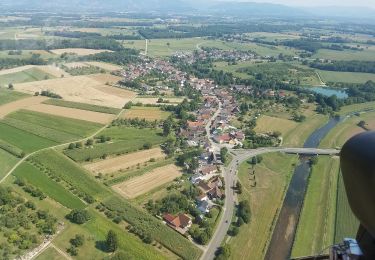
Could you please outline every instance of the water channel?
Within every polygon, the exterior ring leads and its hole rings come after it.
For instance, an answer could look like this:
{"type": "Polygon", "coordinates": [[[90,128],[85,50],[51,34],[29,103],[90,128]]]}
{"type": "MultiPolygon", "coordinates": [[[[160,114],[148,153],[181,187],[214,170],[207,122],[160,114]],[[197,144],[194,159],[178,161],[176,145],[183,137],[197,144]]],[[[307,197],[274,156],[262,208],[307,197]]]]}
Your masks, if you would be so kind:
{"type": "MultiPolygon", "coordinates": [[[[303,203],[310,173],[311,171],[308,158],[304,156],[300,156],[300,163],[296,167],[285,196],[283,204],[274,229],[270,243],[266,255],[265,259],[289,259],[294,240],[299,218],[303,203]]],[[[304,148],[317,148],[322,139],[326,136],[328,132],[343,120],[339,118],[332,118],[323,126],[312,133],[304,144],[304,148]]]]}

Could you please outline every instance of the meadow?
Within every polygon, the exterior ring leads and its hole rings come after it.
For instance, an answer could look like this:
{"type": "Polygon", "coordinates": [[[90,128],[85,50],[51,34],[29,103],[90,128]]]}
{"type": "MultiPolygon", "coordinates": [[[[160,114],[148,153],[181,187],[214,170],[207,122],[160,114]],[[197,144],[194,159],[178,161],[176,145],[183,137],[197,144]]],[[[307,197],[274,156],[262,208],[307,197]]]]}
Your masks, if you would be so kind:
{"type": "Polygon", "coordinates": [[[55,78],[54,76],[43,71],[37,68],[31,68],[19,72],[8,74],[0,75],[0,85],[7,85],[11,83],[15,84],[16,83],[23,83],[27,82],[38,81],[55,78]]]}
{"type": "Polygon", "coordinates": [[[168,118],[168,117],[171,113],[170,112],[162,111],[160,108],[156,107],[143,107],[133,106],[130,110],[125,110],[123,114],[122,113],[121,118],[127,118],[131,119],[135,118],[144,119],[151,121],[156,120],[164,120],[168,118]]]}
{"type": "Polygon", "coordinates": [[[18,159],[14,156],[1,148],[1,145],[0,148],[0,178],[1,180],[13,166],[17,163],[18,159]]]}
{"type": "Polygon", "coordinates": [[[241,227],[238,235],[231,238],[229,243],[232,253],[230,259],[263,259],[266,252],[269,241],[271,237],[277,215],[281,207],[285,192],[293,172],[293,166],[297,161],[297,157],[278,153],[264,154],[262,163],[257,165],[253,169],[251,164],[247,161],[241,164],[238,171],[238,176],[243,188],[242,194],[239,195],[239,200],[248,200],[251,208],[251,218],[250,223],[245,224],[241,227]],[[249,175],[255,169],[255,180],[252,180],[253,176],[249,175]],[[256,186],[253,185],[256,180],[256,186]]]}
{"type": "Polygon", "coordinates": [[[316,165],[313,165],[307,189],[294,243],[292,251],[292,257],[297,257],[311,255],[316,255],[334,242],[336,207],[337,180],[339,173],[339,159],[322,156],[320,156],[316,165]]]}
{"type": "Polygon", "coordinates": [[[95,144],[93,147],[81,149],[65,150],[64,153],[69,157],[74,160],[78,162],[83,161],[88,161],[102,157],[104,155],[119,155],[135,151],[142,149],[145,144],[157,145],[162,143],[165,139],[161,134],[161,130],[147,129],[148,128],[141,129],[130,127],[110,127],[101,132],[100,135],[108,136],[112,138],[112,141],[109,143],[99,144],[95,144]]]}
{"type": "Polygon", "coordinates": [[[325,49],[320,49],[316,54],[312,56],[312,58],[336,60],[346,60],[348,61],[353,60],[370,61],[374,61],[375,59],[375,49],[371,48],[362,51],[348,50],[340,51],[325,49]]]}
{"type": "Polygon", "coordinates": [[[20,165],[13,173],[13,175],[20,179],[24,180],[29,183],[38,188],[46,195],[52,199],[58,202],[64,206],[72,209],[79,208],[83,208],[86,206],[81,200],[66,189],[62,185],[48,177],[46,173],[27,162],[20,165]]]}
{"type": "Polygon", "coordinates": [[[333,82],[354,83],[364,83],[370,80],[375,81],[375,74],[367,73],[346,72],[329,71],[317,70],[316,70],[319,74],[323,82],[333,82]]]}
{"type": "Polygon", "coordinates": [[[23,93],[10,90],[3,88],[0,87],[0,106],[2,105],[16,101],[20,99],[28,97],[29,95],[23,93]]]}

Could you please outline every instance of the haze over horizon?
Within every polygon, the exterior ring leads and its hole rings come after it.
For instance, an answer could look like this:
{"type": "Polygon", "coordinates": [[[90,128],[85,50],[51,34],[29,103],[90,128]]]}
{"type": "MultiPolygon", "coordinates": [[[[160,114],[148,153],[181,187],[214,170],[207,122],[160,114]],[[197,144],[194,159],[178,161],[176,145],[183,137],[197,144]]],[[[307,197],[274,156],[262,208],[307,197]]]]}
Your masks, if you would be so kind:
{"type": "MultiPolygon", "coordinates": [[[[359,6],[368,7],[375,9],[375,1],[373,0],[318,0],[310,1],[298,0],[221,0],[219,1],[238,2],[247,2],[266,3],[279,4],[293,6],[310,6],[314,7],[319,6],[354,6],[361,7],[359,6]]],[[[209,0],[212,1],[217,1],[215,0],[209,0]]]]}

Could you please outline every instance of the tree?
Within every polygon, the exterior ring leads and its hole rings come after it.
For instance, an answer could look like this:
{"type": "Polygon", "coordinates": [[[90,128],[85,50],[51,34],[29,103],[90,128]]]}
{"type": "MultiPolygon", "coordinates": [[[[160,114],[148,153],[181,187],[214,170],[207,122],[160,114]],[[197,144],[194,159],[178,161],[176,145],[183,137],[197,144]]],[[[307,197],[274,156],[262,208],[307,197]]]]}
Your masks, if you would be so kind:
{"type": "Polygon", "coordinates": [[[163,134],[164,136],[168,136],[171,132],[172,128],[172,121],[169,117],[168,119],[164,121],[163,126],[163,134]]]}
{"type": "Polygon", "coordinates": [[[67,249],[67,252],[72,256],[77,256],[78,255],[78,251],[77,247],[73,246],[71,246],[71,247],[67,249]]]}
{"type": "Polygon", "coordinates": [[[94,144],[94,140],[92,139],[88,139],[86,142],[86,146],[92,146],[94,144]]]}
{"type": "Polygon", "coordinates": [[[82,224],[86,222],[91,218],[88,212],[89,211],[87,211],[83,209],[74,209],[65,217],[68,219],[72,222],[78,224],[82,224]]]}
{"type": "Polygon", "coordinates": [[[73,149],[76,147],[74,143],[70,143],[68,149],[72,150],[73,149]]]}
{"type": "Polygon", "coordinates": [[[75,247],[79,247],[83,245],[85,240],[84,235],[80,234],[76,234],[76,236],[70,240],[71,245],[75,247]]]}
{"type": "Polygon", "coordinates": [[[108,234],[107,235],[106,242],[107,250],[110,252],[115,252],[118,248],[118,239],[116,234],[113,230],[109,230],[108,234]]]}
{"type": "Polygon", "coordinates": [[[148,142],[144,144],[143,143],[143,148],[147,150],[152,148],[152,143],[148,142]]]}
{"type": "Polygon", "coordinates": [[[221,247],[217,250],[215,260],[222,260],[229,259],[229,258],[231,254],[231,250],[228,244],[225,244],[225,245],[221,247]]]}
{"type": "Polygon", "coordinates": [[[242,184],[238,181],[237,180],[236,186],[237,192],[238,194],[242,194],[242,184]]]}
{"type": "Polygon", "coordinates": [[[224,147],[223,148],[222,147],[220,151],[221,161],[224,163],[228,162],[227,161],[228,148],[224,147]]]}
{"type": "Polygon", "coordinates": [[[11,83],[8,84],[8,89],[13,90],[14,89],[14,85],[11,83]]]}

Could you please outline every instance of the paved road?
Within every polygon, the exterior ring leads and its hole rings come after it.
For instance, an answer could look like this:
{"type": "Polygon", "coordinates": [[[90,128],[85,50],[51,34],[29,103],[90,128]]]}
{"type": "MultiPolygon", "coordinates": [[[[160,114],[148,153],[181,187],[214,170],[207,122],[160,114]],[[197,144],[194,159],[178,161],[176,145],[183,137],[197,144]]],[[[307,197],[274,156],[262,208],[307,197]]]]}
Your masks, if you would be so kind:
{"type": "Polygon", "coordinates": [[[334,155],[339,153],[339,151],[334,149],[326,149],[304,148],[295,148],[273,147],[261,148],[250,150],[231,150],[231,152],[234,156],[232,162],[223,171],[225,183],[225,203],[223,209],[223,213],[213,237],[202,255],[201,260],[210,260],[214,259],[216,250],[220,247],[227,234],[235,208],[235,204],[237,200],[235,192],[233,189],[233,185],[237,182],[237,169],[240,164],[249,158],[257,155],[274,152],[282,152],[295,154],[324,155],[334,155]]]}

